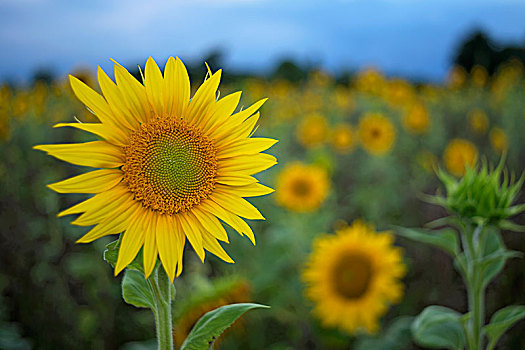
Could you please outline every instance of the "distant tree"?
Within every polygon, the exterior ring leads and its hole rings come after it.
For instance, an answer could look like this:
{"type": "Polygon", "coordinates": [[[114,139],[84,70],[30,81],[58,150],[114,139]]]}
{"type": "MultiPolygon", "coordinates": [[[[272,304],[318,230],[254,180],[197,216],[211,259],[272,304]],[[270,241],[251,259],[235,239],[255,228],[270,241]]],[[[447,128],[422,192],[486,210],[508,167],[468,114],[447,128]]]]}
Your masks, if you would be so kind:
{"type": "Polygon", "coordinates": [[[456,64],[462,66],[469,72],[475,65],[479,65],[485,67],[490,74],[493,74],[501,64],[513,58],[517,59],[524,63],[525,63],[525,47],[513,46],[503,46],[493,42],[483,31],[476,31],[462,43],[455,57],[454,62],[456,64]]]}

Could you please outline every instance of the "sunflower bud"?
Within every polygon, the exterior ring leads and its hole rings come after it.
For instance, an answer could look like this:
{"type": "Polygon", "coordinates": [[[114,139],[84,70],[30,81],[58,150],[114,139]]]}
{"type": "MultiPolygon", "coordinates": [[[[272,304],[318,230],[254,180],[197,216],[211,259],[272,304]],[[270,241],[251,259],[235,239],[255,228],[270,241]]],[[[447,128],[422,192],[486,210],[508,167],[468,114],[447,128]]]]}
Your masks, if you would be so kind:
{"type": "Polygon", "coordinates": [[[523,175],[516,181],[514,175],[509,175],[503,170],[504,156],[496,168],[490,168],[485,162],[480,166],[467,168],[464,176],[458,180],[442,170],[438,170],[438,176],[445,186],[446,193],[445,197],[434,196],[432,201],[444,207],[450,212],[462,219],[469,220],[477,224],[492,225],[515,231],[524,231],[525,227],[517,225],[507,220],[509,217],[525,211],[525,204],[517,205],[511,205],[518,194],[525,179],[523,175]]]}

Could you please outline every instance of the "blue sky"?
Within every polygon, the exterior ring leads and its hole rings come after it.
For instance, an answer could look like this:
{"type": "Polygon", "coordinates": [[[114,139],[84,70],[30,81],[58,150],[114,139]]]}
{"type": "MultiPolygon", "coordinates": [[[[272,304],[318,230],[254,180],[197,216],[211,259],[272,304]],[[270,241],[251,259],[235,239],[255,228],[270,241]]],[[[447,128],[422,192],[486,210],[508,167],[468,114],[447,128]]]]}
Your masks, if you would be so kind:
{"type": "Polygon", "coordinates": [[[163,64],[169,55],[176,55],[187,61],[199,60],[214,48],[221,48],[225,54],[225,69],[253,70],[263,72],[271,68],[276,61],[284,57],[292,57],[301,62],[313,62],[333,71],[345,68],[355,69],[373,64],[387,73],[438,81],[444,78],[458,43],[475,28],[485,29],[492,38],[508,43],[525,44],[525,1],[517,0],[327,0],[323,1],[247,0],[99,0],[89,1],[45,0],[0,0],[0,79],[25,80],[38,68],[46,67],[58,74],[65,74],[80,66],[110,68],[109,56],[124,64],[142,63],[150,55],[163,64]]]}

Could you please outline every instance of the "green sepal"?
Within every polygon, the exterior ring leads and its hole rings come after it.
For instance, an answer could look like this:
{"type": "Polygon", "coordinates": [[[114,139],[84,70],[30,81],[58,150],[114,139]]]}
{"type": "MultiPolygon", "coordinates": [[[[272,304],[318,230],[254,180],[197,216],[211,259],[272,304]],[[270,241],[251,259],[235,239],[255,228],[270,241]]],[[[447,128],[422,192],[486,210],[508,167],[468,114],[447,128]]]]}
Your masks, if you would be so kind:
{"type": "MultiPolygon", "coordinates": [[[[118,240],[112,242],[106,245],[103,255],[104,260],[109,263],[114,267],[116,266],[121,240],[122,235],[120,235],[118,240]]],[[[134,259],[125,269],[130,269],[142,272],[144,279],[144,270],[142,260],[143,262],[142,248],[134,259]]]]}
{"type": "Polygon", "coordinates": [[[457,255],[459,251],[459,239],[456,231],[450,228],[446,228],[439,230],[431,230],[399,227],[395,227],[396,233],[400,236],[419,242],[435,246],[445,251],[453,256],[457,255]]]}
{"type": "Polygon", "coordinates": [[[237,304],[232,304],[220,307],[207,313],[200,318],[182,345],[181,350],[204,350],[209,349],[211,344],[237,319],[249,310],[257,308],[269,308],[269,306],[251,303],[241,303],[237,304]]]}
{"type": "Polygon", "coordinates": [[[465,345],[465,338],[462,323],[462,319],[463,315],[451,309],[441,306],[433,305],[424,309],[416,318],[412,324],[411,328],[414,341],[421,346],[432,348],[463,349],[465,345]]]}
{"type": "Polygon", "coordinates": [[[490,323],[483,328],[484,332],[487,336],[489,340],[489,344],[488,349],[492,349],[496,344],[500,338],[502,334],[506,332],[509,328],[520,320],[525,318],[525,305],[512,305],[501,309],[495,312],[491,319],[490,323]]]}
{"type": "Polygon", "coordinates": [[[122,296],[125,302],[136,307],[145,308],[156,309],[156,304],[154,292],[148,281],[144,277],[143,273],[135,270],[125,270],[124,276],[122,280],[122,296]]]}
{"type": "Polygon", "coordinates": [[[498,225],[501,229],[509,231],[518,232],[525,232],[525,226],[517,224],[514,223],[508,220],[501,220],[498,225]]]}

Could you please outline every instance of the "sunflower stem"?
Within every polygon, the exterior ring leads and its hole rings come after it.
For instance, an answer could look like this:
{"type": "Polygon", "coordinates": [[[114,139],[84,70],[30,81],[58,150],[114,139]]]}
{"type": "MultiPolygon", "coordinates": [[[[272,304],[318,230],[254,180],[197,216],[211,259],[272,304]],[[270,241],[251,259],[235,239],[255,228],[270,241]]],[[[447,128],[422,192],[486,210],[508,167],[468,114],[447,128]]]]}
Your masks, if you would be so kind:
{"type": "Polygon", "coordinates": [[[156,326],[156,331],[158,346],[158,350],[173,350],[172,319],[172,313],[171,306],[173,285],[166,274],[162,266],[160,264],[155,270],[152,277],[149,281],[153,289],[156,301],[156,310],[152,310],[154,311],[156,326]]]}

